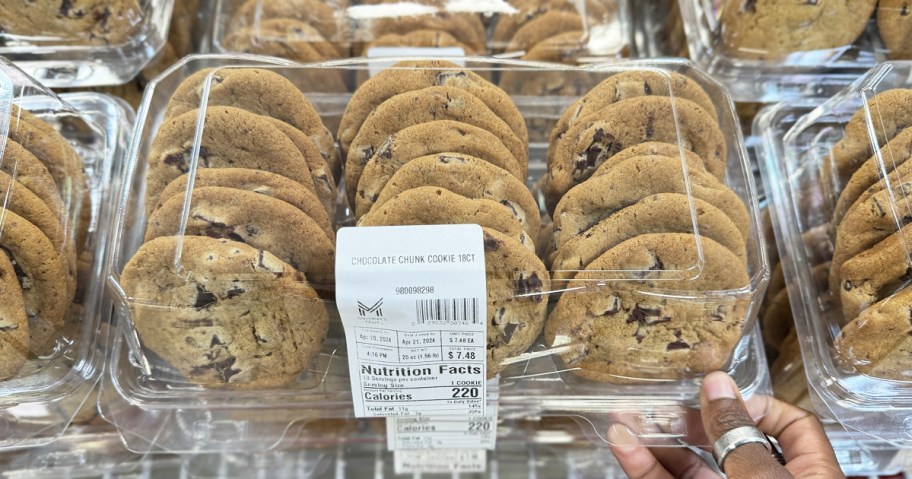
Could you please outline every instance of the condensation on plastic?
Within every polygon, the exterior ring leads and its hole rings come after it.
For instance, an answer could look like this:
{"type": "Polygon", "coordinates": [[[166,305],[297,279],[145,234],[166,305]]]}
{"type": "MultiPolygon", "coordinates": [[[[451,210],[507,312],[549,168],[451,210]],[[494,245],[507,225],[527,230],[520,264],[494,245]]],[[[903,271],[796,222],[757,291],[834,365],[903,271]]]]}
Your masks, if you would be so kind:
{"type": "MultiPolygon", "coordinates": [[[[100,377],[105,358],[100,347],[106,334],[102,324],[110,319],[112,302],[103,298],[103,253],[106,245],[111,207],[107,201],[112,184],[120,180],[119,159],[124,154],[132,110],[111,97],[92,93],[67,94],[57,97],[4,59],[0,64],[0,120],[3,142],[7,141],[6,131],[17,129],[18,123],[9,124],[11,104],[30,112],[56,130],[68,141],[82,161],[81,167],[86,185],[81,188],[77,177],[69,172],[65,174],[70,194],[63,198],[70,222],[63,239],[75,245],[73,253],[78,259],[78,286],[73,303],[64,306],[67,311],[63,326],[50,335],[43,351],[30,356],[14,378],[0,383],[0,449],[27,447],[51,442],[71,421],[100,377]]],[[[4,190],[0,199],[6,206],[15,192],[4,190]]]]}
{"type": "MultiPolygon", "coordinates": [[[[728,34],[722,32],[727,28],[723,15],[726,9],[740,9],[746,3],[741,0],[680,0],[680,5],[690,51],[690,57],[715,78],[727,86],[736,101],[770,103],[798,97],[828,98],[849,84],[886,57],[886,50],[874,27],[876,22],[872,19],[856,39],[845,45],[828,45],[825,49],[803,50],[774,52],[764,50],[764,44],[749,47],[731,48],[728,34]]],[[[828,32],[838,32],[844,35],[848,27],[825,26],[828,32]]],[[[766,42],[770,35],[756,35],[760,42],[766,42]]],[[[802,26],[813,28],[814,22],[808,22],[802,26]]],[[[799,12],[804,7],[796,4],[793,8],[799,12]]],[[[728,33],[734,34],[735,29],[727,29],[728,33]]],[[[844,17],[854,17],[851,13],[844,17]]],[[[811,37],[809,32],[804,38],[811,37]]]]}
{"type": "MultiPolygon", "coordinates": [[[[850,174],[865,160],[873,167],[874,187],[865,193],[894,192],[882,205],[881,226],[873,230],[886,239],[906,224],[907,200],[900,186],[902,174],[897,168],[906,159],[904,154],[882,146],[904,129],[907,108],[891,109],[892,104],[878,96],[909,85],[911,63],[898,62],[882,64],[813,111],[800,117],[786,135],[775,125],[790,114],[789,105],[781,106],[782,113],[765,115],[765,146],[772,153],[766,157],[764,167],[775,217],[774,226],[779,244],[797,330],[816,409],[843,424],[850,432],[862,437],[871,437],[906,447],[912,443],[912,421],[908,420],[912,405],[912,382],[901,378],[901,373],[912,369],[904,365],[901,350],[909,320],[896,312],[874,315],[885,306],[908,311],[911,305],[902,301],[908,286],[903,278],[874,290],[876,304],[871,301],[859,303],[860,314],[847,322],[843,306],[834,295],[844,291],[832,291],[829,281],[815,281],[815,267],[830,260],[835,239],[834,208],[850,174]],[[854,132],[851,142],[857,150],[858,163],[838,174],[832,150],[848,131],[854,132]],[[844,338],[846,331],[860,339],[850,345],[844,338]],[[894,372],[876,369],[883,364],[893,364],[894,372]]],[[[878,269],[887,272],[908,263],[908,240],[897,235],[900,251],[878,269]]]]}
{"type": "MultiPolygon", "coordinates": [[[[52,30],[39,31],[37,25],[24,33],[8,30],[0,33],[0,55],[10,59],[28,74],[49,87],[56,88],[107,86],[123,84],[133,79],[164,46],[174,0],[129,0],[137,3],[131,8],[128,1],[121,4],[124,11],[116,23],[119,31],[111,32],[112,39],[100,38],[92,32],[75,32],[64,24],[47,23],[52,30]]],[[[24,24],[13,16],[12,25],[24,24]]],[[[114,22],[108,18],[109,25],[114,22]]]]}
{"type": "MultiPolygon", "coordinates": [[[[104,416],[120,428],[130,446],[138,450],[151,447],[158,451],[225,450],[262,450],[281,444],[296,423],[319,418],[352,416],[351,393],[343,332],[332,304],[329,335],[314,362],[288,386],[264,391],[205,389],[185,379],[172,367],[147,350],[132,324],[131,308],[137,305],[124,291],[119,276],[125,264],[142,243],[145,224],[144,192],[147,155],[169,98],[182,81],[200,69],[218,67],[259,67],[278,72],[302,88],[327,124],[337,123],[351,95],[307,92],[308,78],[316,72],[335,72],[350,79],[370,67],[371,60],[355,60],[303,66],[262,57],[208,55],[187,58],[151,83],[147,89],[132,143],[115,222],[107,281],[118,294],[118,332],[112,344],[110,374],[106,374],[100,402],[104,416]]],[[[644,441],[667,444],[668,437],[687,438],[687,409],[696,405],[700,374],[682,369],[683,379],[664,381],[617,378],[634,384],[608,384],[584,380],[562,361],[560,355],[581,345],[567,344],[548,348],[540,338],[528,350],[504,361],[500,381],[500,414],[503,418],[571,414],[584,416],[591,425],[593,439],[603,440],[609,425],[621,419],[640,431],[644,441]]],[[[468,68],[474,71],[515,72],[532,79],[537,75],[575,74],[601,79],[622,71],[647,70],[664,75],[674,71],[699,83],[716,102],[721,127],[728,146],[726,183],[747,206],[750,216],[750,235],[747,240],[749,283],[741,289],[700,293],[640,291],[701,309],[727,302],[740,308],[744,336],[726,355],[725,369],[732,374],[745,395],[762,394],[769,390],[764,355],[752,331],[758,303],[769,277],[760,233],[755,190],[732,103],[716,84],[686,61],[630,61],[583,68],[471,57],[468,68]]],[[[560,114],[576,97],[512,97],[529,124],[553,126],[560,114]]],[[[545,176],[547,143],[534,142],[530,146],[529,185],[545,176]]],[[[703,266],[700,246],[691,264],[660,273],[664,279],[689,280],[699,276],[703,266]]],[[[642,278],[642,271],[599,271],[605,281],[642,278]]],[[[563,290],[556,281],[550,295],[599,294],[594,280],[585,293],[563,290]]],[[[340,199],[338,225],[353,222],[340,199]]],[[[190,152],[190,172],[199,162],[198,143],[190,152]]],[[[197,124],[197,136],[205,125],[197,124]]],[[[697,218],[692,203],[691,218],[697,218]]]]}
{"type": "Polygon", "coordinates": [[[238,52],[241,44],[244,52],[276,55],[303,62],[365,56],[371,43],[380,42],[377,46],[446,47],[461,48],[467,56],[495,53],[510,58],[524,57],[531,52],[533,46],[540,45],[530,59],[535,60],[592,62],[601,59],[634,55],[629,0],[565,0],[566,9],[549,21],[543,20],[529,29],[547,34],[543,39],[527,31],[519,40],[528,37],[531,44],[509,44],[512,36],[506,37],[495,28],[497,21],[511,15],[529,12],[539,17],[541,12],[518,8],[506,0],[468,1],[460,0],[443,2],[439,0],[347,2],[343,0],[325,0],[319,8],[309,3],[296,8],[290,2],[281,9],[276,0],[216,0],[211,43],[213,52],[238,52]],[[415,31],[427,33],[414,38],[402,36],[415,31]],[[560,52],[575,51],[573,59],[562,57],[560,52]]]}

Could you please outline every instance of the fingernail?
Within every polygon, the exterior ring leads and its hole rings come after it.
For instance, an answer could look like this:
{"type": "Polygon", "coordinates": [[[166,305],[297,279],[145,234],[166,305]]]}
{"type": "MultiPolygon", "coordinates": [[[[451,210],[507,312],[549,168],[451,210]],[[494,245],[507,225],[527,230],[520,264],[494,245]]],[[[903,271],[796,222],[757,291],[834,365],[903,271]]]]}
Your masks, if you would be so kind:
{"type": "Polygon", "coordinates": [[[738,393],[735,384],[728,375],[721,372],[713,372],[706,376],[704,379],[702,388],[706,398],[709,402],[720,399],[734,399],[738,397],[738,393]]]}
{"type": "Polygon", "coordinates": [[[629,428],[622,424],[613,424],[608,431],[608,439],[610,443],[619,446],[635,446],[639,445],[639,441],[629,428]]]}

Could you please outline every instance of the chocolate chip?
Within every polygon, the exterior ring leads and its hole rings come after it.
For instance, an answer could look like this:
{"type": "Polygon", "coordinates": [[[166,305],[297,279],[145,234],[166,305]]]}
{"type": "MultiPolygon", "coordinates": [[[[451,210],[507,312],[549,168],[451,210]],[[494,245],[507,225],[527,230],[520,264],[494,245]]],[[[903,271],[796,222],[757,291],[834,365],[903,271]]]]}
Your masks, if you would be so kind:
{"type": "Polygon", "coordinates": [[[220,222],[208,220],[205,218],[198,216],[194,216],[194,218],[207,222],[207,225],[204,231],[205,235],[212,238],[223,239],[228,239],[239,242],[245,242],[245,239],[235,231],[235,227],[226,225],[226,224],[220,222]]]}
{"type": "Polygon", "coordinates": [[[903,5],[900,12],[901,16],[908,16],[910,11],[910,10],[907,4],[903,4],[903,5]]]}
{"type": "Polygon", "coordinates": [[[450,80],[455,79],[464,80],[467,76],[466,72],[459,70],[461,71],[447,71],[441,72],[437,74],[436,81],[438,86],[444,86],[449,84],[450,80]]]}
{"type": "Polygon", "coordinates": [[[711,318],[716,321],[724,321],[725,317],[725,316],[720,305],[711,315],[711,318]]]}
{"type": "Polygon", "coordinates": [[[95,12],[93,15],[93,19],[95,23],[99,24],[103,30],[107,31],[107,23],[111,15],[110,9],[106,8],[99,12],[95,12]]]}
{"type": "Polygon", "coordinates": [[[853,289],[854,285],[850,282],[846,280],[847,281],[844,281],[842,286],[845,291],[850,291],[853,289]]]}
{"type": "Polygon", "coordinates": [[[204,309],[216,303],[218,300],[215,294],[205,289],[205,287],[201,284],[197,284],[197,297],[195,302],[194,307],[198,309],[204,309]]]}
{"type": "Polygon", "coordinates": [[[512,202],[508,200],[501,200],[500,203],[506,206],[511,209],[511,210],[515,216],[519,216],[519,212],[518,211],[512,202]]]}
{"type": "Polygon", "coordinates": [[[537,273],[533,272],[528,278],[525,278],[523,273],[519,273],[519,278],[516,282],[516,291],[518,295],[523,296],[538,293],[542,290],[543,284],[537,273]]]}
{"type": "Polygon", "coordinates": [[[367,164],[373,155],[375,150],[373,146],[369,146],[369,147],[362,149],[362,156],[360,161],[360,165],[363,166],[367,164]]]}
{"type": "Polygon", "coordinates": [[[187,151],[183,151],[181,152],[176,152],[168,155],[163,159],[163,163],[167,165],[172,166],[176,168],[182,173],[188,173],[188,167],[186,157],[187,151]]]}
{"type": "Polygon", "coordinates": [[[652,95],[652,89],[648,82],[644,82],[644,93],[647,97],[648,96],[652,95]]]}
{"type": "Polygon", "coordinates": [[[509,344],[518,327],[518,325],[514,323],[510,323],[505,326],[503,333],[504,342],[509,344]]]}
{"type": "Polygon", "coordinates": [[[744,12],[756,13],[756,6],[757,0],[746,0],[742,6],[741,11],[744,12]]]}
{"type": "Polygon", "coordinates": [[[654,257],[654,264],[648,269],[651,271],[664,271],[664,264],[658,256],[654,257]]]}
{"type": "Polygon", "coordinates": [[[626,321],[627,324],[637,323],[641,324],[646,324],[646,320],[651,317],[660,316],[661,310],[657,308],[644,308],[637,304],[631,312],[626,321]]]}
{"type": "Polygon", "coordinates": [[[655,134],[655,118],[653,114],[648,114],[646,119],[645,128],[645,139],[651,139],[655,134]]]}
{"type": "Polygon", "coordinates": [[[485,235],[484,242],[484,247],[485,251],[495,252],[499,250],[499,244],[496,239],[490,236],[485,235]]]}
{"type": "Polygon", "coordinates": [[[214,369],[218,375],[219,379],[224,383],[228,383],[231,377],[241,372],[241,370],[232,368],[236,361],[236,357],[232,356],[224,360],[215,362],[202,366],[193,367],[190,372],[190,376],[196,376],[204,374],[209,370],[214,369]]]}
{"type": "Polygon", "coordinates": [[[680,339],[675,341],[668,344],[666,348],[667,351],[679,350],[686,349],[690,349],[691,345],[680,339]]]}
{"type": "Polygon", "coordinates": [[[68,16],[69,13],[73,6],[73,0],[62,0],[59,10],[60,15],[64,17],[68,16]]]}
{"type": "Polygon", "coordinates": [[[258,230],[257,228],[251,225],[247,225],[245,229],[248,235],[249,236],[253,236],[257,235],[259,231],[258,230]]]}
{"type": "Polygon", "coordinates": [[[10,325],[8,326],[4,326],[0,327],[0,332],[6,332],[13,331],[18,329],[18,326],[16,325],[10,325]]]}
{"type": "Polygon", "coordinates": [[[618,152],[618,146],[615,137],[599,128],[594,132],[592,141],[582,154],[577,156],[572,173],[573,178],[577,180],[581,180],[589,177],[594,170],[598,168],[605,160],[618,152]]]}
{"type": "Polygon", "coordinates": [[[878,218],[882,218],[885,217],[886,213],[884,209],[880,203],[876,198],[871,198],[873,209],[878,218]]]}
{"type": "Polygon", "coordinates": [[[210,344],[210,348],[212,348],[219,345],[225,345],[225,343],[221,341],[219,337],[215,335],[213,335],[210,344]]]}
{"type": "Polygon", "coordinates": [[[611,296],[609,305],[600,315],[602,316],[613,315],[617,314],[620,310],[621,300],[616,296],[611,296]]]}
{"type": "Polygon", "coordinates": [[[246,290],[235,284],[227,291],[226,296],[227,299],[232,299],[246,292],[246,290]]]}

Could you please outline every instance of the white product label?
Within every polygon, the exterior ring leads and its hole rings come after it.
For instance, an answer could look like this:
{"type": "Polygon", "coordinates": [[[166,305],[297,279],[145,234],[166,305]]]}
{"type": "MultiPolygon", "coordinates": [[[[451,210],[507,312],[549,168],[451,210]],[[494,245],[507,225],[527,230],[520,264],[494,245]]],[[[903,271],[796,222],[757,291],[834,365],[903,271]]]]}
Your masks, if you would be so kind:
{"type": "MultiPolygon", "coordinates": [[[[465,68],[465,61],[457,57],[465,57],[465,52],[463,48],[459,47],[379,47],[368,47],[367,58],[403,57],[417,57],[422,58],[426,57],[435,58],[446,57],[454,63],[465,68]]],[[[371,77],[375,76],[379,72],[393,65],[394,61],[385,62],[383,61],[376,61],[369,64],[369,72],[371,77]]]]}
{"type": "Polygon", "coordinates": [[[432,449],[483,449],[494,450],[496,443],[497,421],[497,408],[496,377],[489,386],[487,413],[481,416],[464,417],[454,416],[429,416],[391,417],[386,420],[387,428],[388,449],[392,451],[399,450],[432,449]]]}
{"type": "Polygon", "coordinates": [[[484,416],[486,407],[486,278],[482,229],[477,225],[424,225],[410,226],[345,228],[338,231],[336,259],[337,304],[345,331],[355,413],[357,417],[432,416],[484,416]]]}
{"type": "Polygon", "coordinates": [[[434,473],[485,472],[487,455],[486,450],[403,450],[394,452],[395,474],[434,473]]]}

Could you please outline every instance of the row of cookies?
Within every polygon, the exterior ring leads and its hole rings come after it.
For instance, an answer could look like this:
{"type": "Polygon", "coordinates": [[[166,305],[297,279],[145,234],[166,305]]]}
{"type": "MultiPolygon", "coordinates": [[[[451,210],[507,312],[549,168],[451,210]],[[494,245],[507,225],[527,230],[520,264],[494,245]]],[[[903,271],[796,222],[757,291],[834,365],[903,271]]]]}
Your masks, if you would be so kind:
{"type": "Polygon", "coordinates": [[[742,199],[725,184],[728,144],[717,121],[715,107],[699,84],[677,73],[630,71],[611,76],[569,107],[553,132],[549,152],[545,199],[554,221],[554,251],[550,257],[554,278],[564,290],[549,318],[545,331],[548,345],[568,348],[562,359],[582,377],[596,381],[621,382],[629,378],[674,379],[722,368],[742,335],[751,301],[736,293],[749,284],[747,245],[750,232],[750,216],[742,199]]]}
{"type": "Polygon", "coordinates": [[[332,297],[335,238],[334,224],[338,163],[332,134],[325,128],[317,111],[295,84],[273,71],[250,68],[199,71],[177,86],[146,156],[144,204],[147,224],[143,244],[125,266],[120,281],[129,299],[135,325],[143,346],[179,371],[190,382],[207,386],[274,387],[295,380],[319,352],[328,329],[328,312],[324,301],[332,297]],[[205,112],[200,112],[202,90],[208,78],[212,78],[205,112]],[[197,140],[198,119],[204,120],[197,140]]]}
{"type": "Polygon", "coordinates": [[[538,205],[524,183],[528,169],[528,137],[522,115],[507,94],[476,74],[447,61],[412,61],[399,63],[368,80],[353,95],[342,118],[338,137],[345,160],[345,183],[358,226],[453,224],[479,224],[483,229],[487,278],[488,377],[494,376],[505,367],[504,360],[526,351],[540,334],[545,317],[550,286],[549,273],[534,251],[540,223],[538,205]]]}
{"type": "Polygon", "coordinates": [[[79,253],[86,244],[89,205],[85,202],[88,187],[82,160],[72,146],[55,128],[27,110],[13,105],[9,120],[9,132],[4,140],[0,168],[0,232],[0,380],[6,380],[16,376],[28,358],[49,353],[63,332],[67,316],[76,298],[80,269],[86,258],[79,253]]]}
{"type": "Polygon", "coordinates": [[[736,57],[763,60],[780,60],[791,54],[816,50],[844,50],[856,43],[866,30],[873,16],[877,31],[891,59],[909,58],[912,53],[912,20],[909,15],[909,6],[906,0],[861,0],[850,2],[746,2],[739,0],[725,0],[721,6],[719,25],[720,44],[727,54],[736,57]]]}
{"type": "Polygon", "coordinates": [[[833,304],[841,311],[843,328],[835,345],[845,361],[862,373],[893,379],[907,379],[908,363],[904,332],[910,331],[908,308],[912,305],[909,272],[912,268],[908,254],[908,235],[912,213],[905,199],[912,190],[912,184],[905,180],[912,165],[908,160],[912,153],[912,115],[908,109],[912,102],[912,89],[893,89],[880,93],[867,101],[877,109],[872,115],[884,119],[885,128],[879,128],[877,140],[881,148],[877,154],[871,149],[867,131],[867,114],[864,108],[858,110],[845,126],[844,136],[832,149],[821,183],[830,186],[830,198],[836,198],[831,210],[830,231],[833,244],[832,262],[829,272],[829,289],[833,304]]]}

